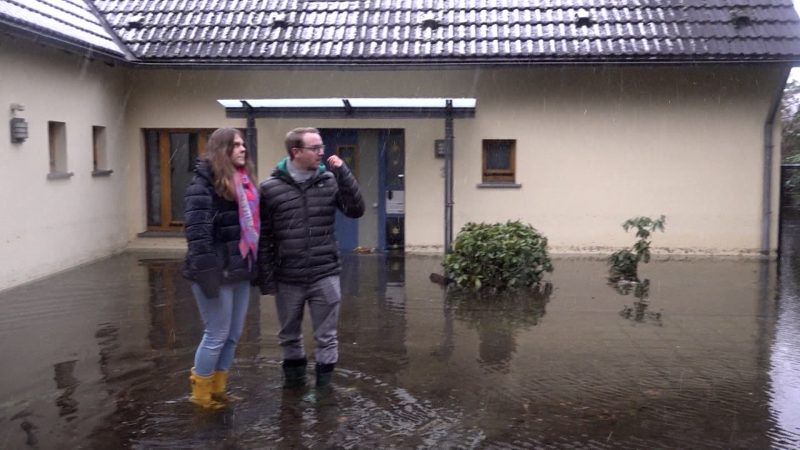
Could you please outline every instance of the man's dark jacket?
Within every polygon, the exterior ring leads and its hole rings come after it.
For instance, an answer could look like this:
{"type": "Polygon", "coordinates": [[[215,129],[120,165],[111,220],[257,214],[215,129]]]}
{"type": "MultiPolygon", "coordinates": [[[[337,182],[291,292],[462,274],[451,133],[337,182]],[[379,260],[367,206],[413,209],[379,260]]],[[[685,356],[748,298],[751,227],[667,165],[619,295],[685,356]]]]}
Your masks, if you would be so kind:
{"type": "Polygon", "coordinates": [[[220,285],[255,279],[257,267],[243,258],[239,250],[240,232],[238,205],[235,201],[230,201],[218,195],[214,188],[214,176],[207,160],[199,160],[195,168],[195,174],[185,193],[184,200],[184,208],[185,232],[188,248],[184,263],[183,272],[184,277],[197,283],[207,298],[218,298],[220,285]]]}
{"type": "Polygon", "coordinates": [[[287,170],[288,158],[284,158],[277,166],[270,177],[260,185],[260,207],[261,229],[258,260],[259,270],[258,281],[262,294],[273,293],[275,282],[296,284],[311,283],[326,277],[339,274],[340,270],[339,252],[335,235],[335,212],[337,208],[347,217],[356,218],[363,216],[365,207],[357,182],[346,164],[328,171],[322,163],[313,176],[304,182],[296,183],[287,170]]]}

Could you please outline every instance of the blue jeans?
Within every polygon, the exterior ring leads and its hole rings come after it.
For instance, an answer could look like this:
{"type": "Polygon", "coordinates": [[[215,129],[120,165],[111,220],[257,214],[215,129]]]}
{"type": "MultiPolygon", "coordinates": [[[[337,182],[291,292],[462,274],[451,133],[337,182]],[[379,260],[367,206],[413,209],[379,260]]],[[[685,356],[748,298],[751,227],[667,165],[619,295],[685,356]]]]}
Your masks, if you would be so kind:
{"type": "Polygon", "coordinates": [[[222,371],[227,370],[231,367],[234,357],[236,346],[242,333],[249,300],[250,285],[248,280],[233,284],[226,284],[221,286],[218,298],[207,298],[197,284],[193,283],[191,287],[197,303],[204,325],[204,335],[195,355],[194,369],[197,374],[203,376],[209,376],[215,371],[222,371]]]}

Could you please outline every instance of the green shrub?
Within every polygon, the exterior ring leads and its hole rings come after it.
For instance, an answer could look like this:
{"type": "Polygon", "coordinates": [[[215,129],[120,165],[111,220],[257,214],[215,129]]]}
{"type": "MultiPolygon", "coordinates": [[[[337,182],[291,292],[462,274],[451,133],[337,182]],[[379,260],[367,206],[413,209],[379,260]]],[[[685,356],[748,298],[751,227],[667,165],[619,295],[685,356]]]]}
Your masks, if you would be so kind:
{"type": "Polygon", "coordinates": [[[458,234],[454,243],[452,252],[446,256],[443,264],[448,277],[459,287],[474,290],[488,289],[498,291],[510,288],[529,287],[536,285],[541,281],[543,272],[552,272],[553,268],[546,249],[548,240],[531,226],[517,221],[510,221],[504,224],[467,223],[458,234]]]}
{"type": "Polygon", "coordinates": [[[625,279],[623,280],[633,280],[638,279],[638,260],[635,254],[629,250],[625,249],[613,253],[608,260],[608,264],[611,266],[610,271],[611,280],[625,279]]]}
{"type": "Polygon", "coordinates": [[[638,239],[634,244],[631,250],[626,249],[615,252],[608,259],[610,279],[613,282],[620,280],[638,281],[638,266],[639,262],[649,263],[650,259],[650,246],[651,242],[649,239],[652,233],[656,231],[664,231],[665,216],[661,215],[658,219],[652,219],[648,217],[636,217],[629,219],[622,224],[623,229],[627,231],[632,228],[637,229],[636,236],[638,239]]]}

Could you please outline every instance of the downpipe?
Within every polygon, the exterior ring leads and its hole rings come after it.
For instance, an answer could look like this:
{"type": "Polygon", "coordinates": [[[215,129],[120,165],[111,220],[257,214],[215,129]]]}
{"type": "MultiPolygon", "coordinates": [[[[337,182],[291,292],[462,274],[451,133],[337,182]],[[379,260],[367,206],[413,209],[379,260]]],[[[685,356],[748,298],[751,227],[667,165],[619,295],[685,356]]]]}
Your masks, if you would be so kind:
{"type": "Polygon", "coordinates": [[[764,127],[764,147],[763,152],[764,168],[763,166],[762,207],[761,246],[760,253],[765,256],[770,257],[771,227],[772,205],[772,192],[774,136],[774,128],[775,120],[789,74],[791,67],[785,66],[780,79],[783,80],[779,85],[771,101],[764,127]]]}

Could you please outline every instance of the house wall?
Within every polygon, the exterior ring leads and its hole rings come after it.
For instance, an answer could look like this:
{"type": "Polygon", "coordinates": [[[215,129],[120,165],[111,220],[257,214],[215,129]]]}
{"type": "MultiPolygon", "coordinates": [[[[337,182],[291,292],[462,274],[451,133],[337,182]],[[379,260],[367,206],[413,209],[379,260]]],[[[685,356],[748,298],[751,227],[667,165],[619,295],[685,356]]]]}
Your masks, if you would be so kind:
{"type": "MultiPolygon", "coordinates": [[[[666,233],[653,236],[654,247],[666,252],[728,254],[757,253],[760,244],[763,143],[763,128],[770,100],[781,82],[778,68],[763,66],[652,66],[508,68],[419,71],[242,70],[139,70],[133,73],[127,115],[127,151],[143,155],[141,128],[243,126],[244,119],[226,119],[217,98],[346,97],[477,97],[476,118],[455,120],[455,182],[454,231],[469,221],[521,220],[532,224],[547,236],[554,252],[606,252],[632,243],[635,236],[622,230],[621,223],[632,216],[667,216],[666,233]],[[481,139],[515,139],[517,143],[517,189],[481,189],[481,139]]],[[[443,119],[306,119],[257,119],[261,179],[284,153],[281,140],[288,129],[309,125],[324,128],[404,128],[406,147],[406,249],[410,251],[441,251],[443,238],[443,160],[434,158],[433,143],[444,135],[443,119]]],[[[145,229],[144,158],[138,156],[132,165],[129,237],[145,229]]],[[[773,210],[777,212],[778,158],[775,154],[773,210]]],[[[773,250],[777,224],[773,224],[773,250]]]]}
{"type": "Polygon", "coordinates": [[[375,249],[378,245],[378,224],[379,180],[378,173],[379,161],[377,149],[378,145],[378,133],[374,130],[359,130],[358,140],[360,165],[359,183],[366,208],[364,215],[358,220],[358,239],[359,245],[375,249]]]}
{"type": "Polygon", "coordinates": [[[3,162],[0,166],[0,178],[3,188],[3,218],[0,222],[0,259],[3,263],[0,272],[0,290],[79,264],[105,256],[123,248],[128,243],[129,227],[126,184],[127,161],[124,153],[130,146],[121,140],[120,131],[125,123],[125,87],[123,71],[105,64],[5,35],[0,35],[0,105],[5,112],[0,130],[0,150],[3,162]],[[49,164],[48,121],[64,122],[66,130],[66,169],[75,175],[67,179],[48,180],[49,164]],[[92,126],[106,126],[107,168],[114,170],[110,176],[93,177],[92,126]],[[11,103],[23,104],[25,109],[17,114],[28,122],[29,138],[19,145],[10,142],[11,103]]]}

